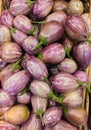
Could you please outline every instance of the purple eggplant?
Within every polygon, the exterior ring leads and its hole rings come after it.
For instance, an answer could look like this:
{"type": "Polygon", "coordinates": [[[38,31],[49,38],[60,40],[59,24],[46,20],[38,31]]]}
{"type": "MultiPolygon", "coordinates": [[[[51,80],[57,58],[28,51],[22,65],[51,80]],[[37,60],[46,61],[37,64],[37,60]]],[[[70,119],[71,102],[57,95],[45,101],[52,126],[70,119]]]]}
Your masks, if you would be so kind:
{"type": "Polygon", "coordinates": [[[49,93],[50,93],[51,89],[50,87],[46,82],[37,80],[33,80],[30,85],[30,91],[35,95],[40,97],[47,98],[49,93]]]}
{"type": "Polygon", "coordinates": [[[79,89],[75,90],[74,91],[63,94],[64,99],[63,100],[63,105],[67,107],[76,108],[81,106],[83,102],[82,96],[80,92],[77,90],[79,89]]]}
{"type": "Polygon", "coordinates": [[[16,16],[13,22],[14,27],[23,32],[26,34],[29,34],[27,33],[33,29],[33,26],[29,18],[28,18],[24,15],[20,15],[16,16]]]}
{"type": "Polygon", "coordinates": [[[56,64],[62,61],[65,57],[65,51],[63,46],[61,45],[63,44],[57,43],[53,43],[45,47],[41,53],[40,53],[38,57],[42,60],[48,63],[55,64],[56,64]]]}
{"type": "Polygon", "coordinates": [[[69,123],[63,120],[61,120],[53,127],[47,127],[45,126],[44,130],[76,130],[78,129],[69,123]]]}
{"type": "MultiPolygon", "coordinates": [[[[21,61],[21,65],[24,69],[28,68],[26,66],[27,61],[30,60],[31,57],[32,56],[27,53],[25,53],[23,57],[23,60],[21,61]]],[[[30,76],[30,73],[29,74],[30,76]]]]}
{"type": "Polygon", "coordinates": [[[9,123],[5,121],[0,120],[0,130],[19,130],[19,126],[18,125],[14,125],[9,123]]]}
{"type": "Polygon", "coordinates": [[[10,94],[6,91],[2,89],[0,89],[0,107],[12,107],[10,106],[14,105],[15,101],[15,96],[9,95],[10,94]]]}
{"type": "Polygon", "coordinates": [[[73,48],[73,56],[75,60],[78,64],[80,67],[85,68],[89,66],[91,61],[91,44],[88,42],[80,42],[80,43],[75,45],[73,48]]]}
{"type": "Polygon", "coordinates": [[[41,98],[37,96],[32,95],[31,98],[31,102],[33,110],[36,114],[40,114],[38,113],[40,109],[43,113],[45,112],[47,107],[47,103],[48,103],[46,98],[41,98]]]}
{"type": "Polygon", "coordinates": [[[25,93],[21,95],[17,94],[17,98],[16,96],[17,99],[17,102],[23,104],[29,104],[31,100],[31,96],[30,92],[25,92],[25,93]]]}
{"type": "Polygon", "coordinates": [[[61,11],[57,11],[57,12],[52,13],[47,16],[46,18],[46,22],[53,21],[57,21],[64,25],[67,18],[67,16],[65,12],[61,11]]]}
{"type": "Polygon", "coordinates": [[[7,63],[11,63],[16,61],[20,59],[22,55],[22,51],[20,47],[17,43],[11,42],[7,42],[3,43],[0,47],[0,55],[3,61],[5,61],[7,63]]]}
{"type": "Polygon", "coordinates": [[[0,22],[4,25],[10,28],[13,24],[14,17],[10,14],[8,10],[4,10],[1,15],[0,18],[0,22]]]}
{"type": "Polygon", "coordinates": [[[33,50],[38,44],[39,42],[37,37],[33,36],[30,36],[26,38],[23,42],[22,46],[23,48],[28,54],[33,55],[39,53],[36,51],[39,51],[40,52],[42,48],[41,47],[35,50],[33,50]]]}
{"type": "Polygon", "coordinates": [[[68,38],[66,37],[64,40],[63,44],[66,54],[68,58],[71,58],[70,52],[71,52],[73,46],[73,42],[68,38]]]}
{"type": "Polygon", "coordinates": [[[17,61],[8,65],[2,69],[0,73],[0,77],[1,85],[3,85],[3,82],[7,79],[13,74],[16,72],[18,72],[21,68],[20,63],[21,59],[17,61]]]}
{"type": "Polygon", "coordinates": [[[81,41],[85,40],[86,36],[87,38],[88,32],[88,28],[86,23],[82,17],[78,15],[74,14],[75,15],[68,16],[68,17],[65,23],[65,28],[66,32],[70,38],[74,40],[81,41]]]}
{"type": "Polygon", "coordinates": [[[48,71],[46,66],[42,61],[37,58],[33,56],[31,56],[30,60],[27,60],[26,65],[27,69],[34,79],[43,80],[47,78],[48,76],[48,71]]]}
{"type": "Polygon", "coordinates": [[[5,90],[11,95],[15,95],[22,91],[26,86],[30,80],[30,78],[26,72],[25,70],[20,70],[22,71],[19,71],[11,75],[8,79],[3,82],[3,86],[2,86],[4,90],[5,90]]]}
{"type": "Polygon", "coordinates": [[[44,125],[43,115],[46,110],[48,101],[46,98],[41,98],[37,96],[32,95],[31,98],[31,102],[33,110],[36,114],[40,117],[42,125],[44,125]]]}
{"type": "Polygon", "coordinates": [[[47,109],[43,116],[43,118],[45,126],[51,126],[49,127],[56,125],[60,120],[62,115],[62,111],[60,107],[51,107],[47,109]]]}
{"type": "Polygon", "coordinates": [[[22,46],[23,42],[27,37],[27,35],[21,31],[16,29],[17,28],[11,28],[11,33],[13,40],[21,46],[22,46]]]}
{"type": "Polygon", "coordinates": [[[51,21],[47,23],[41,28],[39,35],[39,38],[40,42],[35,48],[35,49],[41,46],[42,45],[44,45],[55,42],[56,41],[62,37],[64,32],[63,25],[60,23],[56,21],[51,21]]]}
{"type": "Polygon", "coordinates": [[[83,18],[87,24],[89,31],[90,34],[91,32],[91,26],[90,21],[90,17],[89,13],[84,13],[80,16],[83,18]]]}
{"type": "Polygon", "coordinates": [[[65,59],[61,61],[58,65],[58,69],[61,71],[63,71],[69,73],[74,73],[77,69],[77,65],[75,61],[73,59],[65,58],[65,59]]]}
{"type": "Polygon", "coordinates": [[[22,125],[20,129],[21,130],[31,130],[29,129],[34,130],[42,130],[42,127],[41,122],[39,118],[36,114],[32,113],[34,114],[31,114],[31,115],[28,120],[29,121],[27,121],[23,124],[22,125]]]}
{"type": "Polygon", "coordinates": [[[49,1],[51,0],[44,0],[46,1],[42,0],[38,0],[34,5],[32,11],[33,14],[36,19],[40,19],[44,18],[49,14],[52,9],[53,5],[53,0],[49,1]]]}
{"type": "Polygon", "coordinates": [[[73,75],[78,79],[76,80],[85,81],[83,82],[88,82],[89,77],[88,76],[86,72],[81,70],[77,70],[73,75]]]}
{"type": "Polygon", "coordinates": [[[64,72],[60,72],[58,73],[52,77],[51,81],[53,89],[57,91],[58,93],[62,93],[67,92],[74,90],[78,87],[79,87],[79,85],[75,78],[75,77],[68,73],[64,72]]]}
{"type": "Polygon", "coordinates": [[[33,1],[29,0],[21,0],[23,1],[19,0],[12,0],[10,4],[9,12],[13,15],[15,16],[24,14],[28,14],[30,10],[33,3],[33,1]]]}

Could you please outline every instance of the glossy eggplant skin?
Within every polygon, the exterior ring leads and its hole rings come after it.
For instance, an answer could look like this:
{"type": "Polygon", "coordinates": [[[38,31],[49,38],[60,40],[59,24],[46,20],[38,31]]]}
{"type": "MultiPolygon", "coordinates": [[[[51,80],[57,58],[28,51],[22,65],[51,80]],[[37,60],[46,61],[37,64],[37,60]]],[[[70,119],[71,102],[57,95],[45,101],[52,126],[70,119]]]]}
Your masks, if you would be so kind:
{"type": "Polygon", "coordinates": [[[20,130],[31,130],[29,129],[34,130],[42,130],[42,127],[41,122],[39,118],[36,114],[32,113],[27,122],[26,122],[21,126],[20,130]]]}
{"type": "Polygon", "coordinates": [[[29,82],[30,81],[30,77],[29,76],[26,72],[25,70],[20,70],[22,71],[19,71],[11,75],[8,79],[4,81],[2,86],[4,90],[5,90],[11,95],[15,95],[22,91],[26,86],[29,82]]]}
{"type": "Polygon", "coordinates": [[[1,119],[0,124],[0,130],[4,130],[2,129],[9,130],[19,130],[19,126],[18,125],[14,125],[9,123],[5,121],[2,121],[1,119]]]}
{"type": "Polygon", "coordinates": [[[81,106],[83,102],[82,96],[80,92],[78,90],[74,90],[74,91],[63,94],[64,98],[63,103],[63,105],[67,107],[76,108],[81,107],[81,106]]]}
{"type": "Polygon", "coordinates": [[[48,43],[50,43],[54,42],[59,39],[63,36],[64,30],[62,24],[58,23],[60,22],[55,21],[51,21],[47,23],[42,27],[42,29],[40,31],[39,36],[45,38],[46,39],[48,43]]]}
{"type": "Polygon", "coordinates": [[[47,78],[48,74],[48,71],[46,66],[42,61],[37,58],[33,56],[31,56],[31,57],[28,61],[27,59],[26,66],[26,67],[28,71],[34,79],[41,80],[45,80],[43,79],[47,78]]]}
{"type": "Polygon", "coordinates": [[[17,15],[13,21],[13,23],[14,27],[23,32],[26,34],[28,34],[28,30],[29,31],[33,29],[33,24],[32,26],[31,20],[24,15],[18,15],[18,17],[17,15]],[[23,22],[22,23],[22,21],[23,21],[23,22]]]}
{"type": "Polygon", "coordinates": [[[18,44],[14,42],[7,42],[3,43],[0,47],[0,55],[3,61],[5,61],[7,63],[12,63],[20,59],[22,55],[22,50],[18,44]]]}
{"type": "Polygon", "coordinates": [[[47,98],[47,97],[51,90],[50,86],[45,82],[40,80],[34,80],[30,83],[30,87],[29,87],[31,92],[35,95],[40,97],[47,98]]]}
{"type": "Polygon", "coordinates": [[[74,46],[73,51],[73,56],[75,60],[81,68],[85,68],[88,67],[91,61],[91,44],[88,42],[80,42],[80,43],[74,46]]]}
{"type": "Polygon", "coordinates": [[[68,73],[64,72],[60,72],[58,73],[52,77],[51,81],[53,89],[57,91],[59,93],[63,93],[68,92],[74,90],[79,87],[79,85],[75,78],[75,77],[68,73]]]}
{"type": "Polygon", "coordinates": [[[67,16],[65,12],[61,11],[57,11],[57,12],[52,13],[47,16],[46,19],[47,22],[52,21],[57,21],[64,25],[67,18],[67,16]]]}
{"type": "Polygon", "coordinates": [[[28,1],[27,3],[27,0],[21,0],[23,1],[19,0],[12,0],[10,4],[9,11],[13,16],[15,16],[25,14],[25,16],[28,12],[29,13],[31,5],[31,0],[30,2],[28,1]]]}
{"type": "Polygon", "coordinates": [[[54,126],[58,123],[56,122],[60,122],[58,121],[60,120],[62,115],[62,111],[60,107],[52,107],[48,108],[44,114],[43,118],[45,126],[50,126],[48,127],[54,126]]]}
{"type": "Polygon", "coordinates": [[[65,28],[66,32],[71,39],[79,41],[84,41],[88,34],[88,28],[86,23],[82,17],[78,15],[74,14],[75,15],[68,16],[68,17],[65,23],[65,28]]]}
{"type": "Polygon", "coordinates": [[[32,12],[36,19],[40,19],[44,18],[49,14],[52,9],[53,5],[53,0],[49,1],[51,0],[44,0],[46,1],[42,0],[38,0],[34,5],[32,11],[32,12]]]}
{"type": "Polygon", "coordinates": [[[80,126],[85,125],[87,122],[87,114],[84,108],[79,107],[77,108],[67,108],[67,113],[65,114],[65,118],[66,118],[68,122],[77,127],[80,126]]]}
{"type": "Polygon", "coordinates": [[[3,107],[10,107],[14,105],[15,101],[15,96],[9,95],[10,94],[6,91],[2,89],[0,89],[0,108],[3,107]]]}
{"type": "Polygon", "coordinates": [[[64,46],[63,48],[62,44],[58,43],[53,43],[49,45],[43,49],[42,53],[43,61],[48,62],[46,63],[56,64],[60,62],[64,59],[66,54],[65,53],[64,46]]]}
{"type": "Polygon", "coordinates": [[[72,59],[66,58],[62,60],[58,65],[58,67],[59,71],[63,71],[69,73],[74,73],[77,69],[77,65],[75,61],[72,59]]]}
{"type": "Polygon", "coordinates": [[[45,130],[77,130],[77,128],[69,123],[65,121],[62,119],[54,126],[52,127],[45,126],[44,129],[45,130]]]}
{"type": "Polygon", "coordinates": [[[4,10],[1,15],[0,18],[0,22],[5,26],[9,27],[9,28],[13,25],[13,21],[14,19],[13,14],[12,16],[8,10],[4,10]]]}
{"type": "Polygon", "coordinates": [[[45,112],[47,108],[47,104],[48,102],[47,98],[43,98],[36,96],[32,95],[31,97],[31,101],[32,107],[34,112],[37,113],[39,111],[37,110],[42,110],[44,114],[44,112],[45,112]]]}

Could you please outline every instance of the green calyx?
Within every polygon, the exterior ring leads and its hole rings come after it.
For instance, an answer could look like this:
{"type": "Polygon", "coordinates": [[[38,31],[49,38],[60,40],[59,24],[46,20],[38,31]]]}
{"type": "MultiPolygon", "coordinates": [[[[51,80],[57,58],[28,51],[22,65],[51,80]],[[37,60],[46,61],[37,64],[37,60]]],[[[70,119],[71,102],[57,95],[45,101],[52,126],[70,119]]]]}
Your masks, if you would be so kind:
{"type": "Polygon", "coordinates": [[[43,55],[41,51],[38,55],[38,59],[43,60],[43,55]]]}
{"type": "Polygon", "coordinates": [[[64,97],[65,96],[63,96],[56,95],[55,91],[54,93],[52,89],[51,91],[48,95],[48,98],[52,99],[57,102],[61,104],[63,103],[64,97]]]}
{"type": "Polygon", "coordinates": [[[45,24],[47,22],[45,21],[31,21],[32,23],[37,24],[45,24]]]}
{"type": "Polygon", "coordinates": [[[12,63],[10,67],[12,71],[13,70],[14,72],[14,70],[18,70],[21,69],[20,61],[21,63],[22,59],[21,59],[20,59],[14,63],[12,63]]]}
{"type": "Polygon", "coordinates": [[[26,0],[26,4],[30,7],[35,3],[38,1],[36,0],[26,0]]]}
{"type": "Polygon", "coordinates": [[[47,45],[48,43],[48,42],[47,38],[45,38],[41,36],[39,36],[39,40],[40,40],[39,44],[34,48],[34,50],[38,48],[43,45],[47,45]]]}
{"type": "Polygon", "coordinates": [[[19,94],[18,92],[18,96],[20,96],[27,92],[28,90],[29,92],[29,86],[26,86],[19,94]]]}
{"type": "Polygon", "coordinates": [[[11,34],[15,33],[16,32],[16,28],[10,27],[10,30],[11,34]]]}
{"type": "Polygon", "coordinates": [[[68,112],[67,107],[66,108],[63,104],[62,106],[62,110],[64,115],[67,115],[68,112]]]}
{"type": "Polygon", "coordinates": [[[88,37],[84,40],[86,41],[90,43],[91,43],[91,33],[90,33],[86,36],[88,37]]]}
{"type": "Polygon", "coordinates": [[[43,126],[44,126],[44,125],[43,115],[44,113],[42,108],[39,108],[36,113],[40,118],[41,121],[43,126]]]}
{"type": "Polygon", "coordinates": [[[72,58],[71,57],[69,48],[65,46],[65,51],[68,58],[72,58]]]}
{"type": "Polygon", "coordinates": [[[78,80],[78,84],[83,86],[82,87],[82,88],[87,89],[88,92],[91,93],[91,88],[90,90],[91,82],[87,82],[78,80]]]}
{"type": "Polygon", "coordinates": [[[36,32],[38,32],[38,26],[34,27],[32,30],[28,30],[28,35],[30,35],[37,36],[36,32]]]}

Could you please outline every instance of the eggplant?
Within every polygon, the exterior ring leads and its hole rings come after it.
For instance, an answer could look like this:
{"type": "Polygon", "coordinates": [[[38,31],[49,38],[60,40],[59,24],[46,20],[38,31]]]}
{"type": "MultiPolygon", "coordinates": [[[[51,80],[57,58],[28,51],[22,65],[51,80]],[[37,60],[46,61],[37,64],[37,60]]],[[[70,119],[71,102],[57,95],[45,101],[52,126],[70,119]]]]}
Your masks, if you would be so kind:
{"type": "Polygon", "coordinates": [[[52,77],[51,81],[53,89],[57,91],[59,93],[63,93],[68,92],[74,90],[79,87],[79,85],[75,78],[75,77],[68,73],[64,72],[60,72],[58,73],[52,77]]]}
{"type": "Polygon", "coordinates": [[[60,107],[51,107],[47,109],[43,116],[43,118],[45,126],[49,126],[50,127],[56,125],[60,120],[62,115],[62,111],[60,107]]]}
{"type": "Polygon", "coordinates": [[[25,70],[20,70],[22,71],[19,71],[13,74],[8,78],[6,78],[8,79],[4,81],[2,86],[4,90],[5,90],[11,95],[15,95],[22,91],[26,86],[29,82],[30,81],[30,77],[29,76],[25,70]]]}
{"type": "Polygon", "coordinates": [[[56,64],[60,62],[64,59],[66,54],[65,53],[64,46],[63,48],[62,44],[58,43],[53,43],[49,45],[44,48],[42,52],[38,55],[38,59],[39,58],[45,62],[53,64],[56,64]]]}
{"type": "Polygon", "coordinates": [[[44,0],[46,1],[42,0],[38,0],[34,5],[32,11],[33,14],[36,19],[40,19],[44,18],[51,12],[53,5],[53,0],[49,1],[51,0],[44,0]]]}
{"type": "Polygon", "coordinates": [[[81,68],[86,68],[90,65],[91,57],[91,44],[88,42],[79,42],[81,43],[77,44],[73,47],[73,56],[75,60],[81,68]]]}

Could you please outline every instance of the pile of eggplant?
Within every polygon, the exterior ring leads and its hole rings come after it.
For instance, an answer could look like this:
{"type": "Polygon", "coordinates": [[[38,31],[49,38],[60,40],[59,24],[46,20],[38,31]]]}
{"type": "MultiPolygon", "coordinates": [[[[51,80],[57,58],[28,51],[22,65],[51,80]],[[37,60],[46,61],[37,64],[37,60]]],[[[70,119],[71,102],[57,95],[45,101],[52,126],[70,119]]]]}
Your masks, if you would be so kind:
{"type": "Polygon", "coordinates": [[[83,93],[84,89],[91,93],[90,86],[89,78],[85,70],[89,67],[91,60],[91,27],[90,14],[84,11],[84,6],[81,0],[72,0],[68,2],[65,0],[11,0],[8,9],[4,9],[0,17],[0,130],[78,130],[80,126],[87,125],[87,119],[88,119],[86,111],[82,106],[83,102],[83,93]]]}

